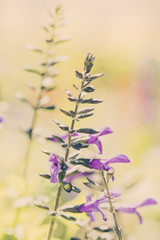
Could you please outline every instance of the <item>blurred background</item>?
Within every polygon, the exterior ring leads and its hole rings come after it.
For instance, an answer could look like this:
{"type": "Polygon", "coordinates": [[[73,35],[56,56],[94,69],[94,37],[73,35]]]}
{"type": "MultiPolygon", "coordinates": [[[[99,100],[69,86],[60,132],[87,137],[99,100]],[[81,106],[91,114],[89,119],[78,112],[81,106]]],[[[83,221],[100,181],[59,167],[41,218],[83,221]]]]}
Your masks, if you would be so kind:
{"type": "MultiPolygon", "coordinates": [[[[56,106],[56,110],[49,112],[39,112],[37,124],[42,130],[42,135],[47,136],[60,132],[51,119],[55,118],[69,124],[69,119],[59,112],[59,108],[69,109],[74,104],[69,104],[66,99],[65,89],[73,90],[72,84],[76,83],[75,70],[83,71],[83,63],[88,51],[96,57],[92,73],[99,73],[104,72],[104,76],[92,84],[97,88],[92,96],[103,99],[103,103],[96,106],[95,116],[81,121],[79,126],[92,127],[96,129],[100,129],[105,126],[111,127],[115,133],[103,138],[103,158],[109,158],[121,153],[127,155],[131,160],[131,165],[123,166],[116,166],[116,180],[112,187],[122,192],[121,203],[138,203],[151,197],[160,202],[160,190],[159,186],[160,180],[160,112],[159,108],[160,98],[160,0],[137,0],[133,1],[121,0],[103,1],[90,0],[86,1],[63,0],[59,1],[25,0],[0,0],[0,29],[1,33],[0,42],[0,116],[5,118],[0,130],[0,228],[0,239],[33,239],[37,240],[44,239],[48,228],[46,214],[43,210],[31,206],[23,211],[17,222],[17,211],[15,201],[21,195],[26,185],[21,175],[23,164],[28,142],[28,138],[21,132],[19,128],[29,128],[33,112],[26,105],[17,101],[15,97],[16,92],[25,92],[30,99],[34,98],[33,94],[25,88],[27,80],[37,85],[38,78],[23,71],[23,66],[38,63],[39,56],[27,50],[26,45],[32,43],[40,47],[45,36],[40,25],[49,23],[48,11],[54,11],[55,7],[60,4],[68,21],[68,25],[61,29],[61,33],[70,36],[70,41],[57,47],[56,55],[68,55],[69,60],[56,66],[60,74],[54,81],[56,89],[51,95],[52,101],[56,106]],[[17,238],[12,237],[14,233],[17,238]]],[[[29,172],[30,187],[27,193],[29,197],[28,202],[32,201],[32,196],[38,196],[43,198],[50,193],[54,199],[53,185],[39,178],[38,173],[49,173],[50,165],[46,156],[42,154],[41,149],[61,151],[55,143],[34,141],[30,155],[29,172]]],[[[143,224],[139,225],[135,216],[121,216],[122,225],[126,233],[126,239],[131,240],[151,239],[160,240],[160,210],[158,205],[140,210],[144,218],[143,224]]],[[[64,231],[60,237],[62,239],[70,239],[70,224],[67,231],[63,225],[64,231]]]]}

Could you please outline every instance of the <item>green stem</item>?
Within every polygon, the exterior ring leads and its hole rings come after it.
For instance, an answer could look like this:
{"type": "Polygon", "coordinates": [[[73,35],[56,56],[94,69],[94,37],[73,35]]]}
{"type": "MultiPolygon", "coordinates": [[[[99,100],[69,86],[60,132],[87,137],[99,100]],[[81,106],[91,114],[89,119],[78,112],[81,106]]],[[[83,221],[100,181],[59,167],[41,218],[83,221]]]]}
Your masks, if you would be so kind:
{"type": "MultiPolygon", "coordinates": [[[[109,203],[110,207],[110,212],[112,213],[115,225],[115,231],[117,235],[119,240],[122,240],[122,234],[120,228],[119,229],[116,213],[112,203],[111,196],[109,189],[109,185],[108,184],[109,180],[106,181],[104,174],[104,172],[102,166],[101,164],[101,166],[101,173],[106,189],[109,203]]],[[[100,165],[101,163],[100,161],[100,165]]]]}
{"type": "MultiPolygon", "coordinates": [[[[56,216],[52,217],[51,217],[50,221],[48,234],[47,236],[47,240],[51,240],[53,234],[55,221],[56,220],[56,216]]],[[[59,183],[56,199],[54,207],[54,211],[56,211],[59,205],[60,198],[61,196],[62,185],[63,184],[59,183]]],[[[76,103],[74,113],[75,111],[75,117],[76,117],[79,105],[79,102],[81,98],[81,93],[82,95],[84,81],[82,81],[81,88],[78,98],[76,103]]],[[[68,146],[66,150],[64,161],[67,162],[70,150],[71,140],[72,134],[69,134],[68,141],[68,146]]],[[[72,119],[70,130],[73,130],[74,128],[75,123],[75,119],[76,118],[72,119]]],[[[64,177],[65,179],[65,176],[64,177]]]]}

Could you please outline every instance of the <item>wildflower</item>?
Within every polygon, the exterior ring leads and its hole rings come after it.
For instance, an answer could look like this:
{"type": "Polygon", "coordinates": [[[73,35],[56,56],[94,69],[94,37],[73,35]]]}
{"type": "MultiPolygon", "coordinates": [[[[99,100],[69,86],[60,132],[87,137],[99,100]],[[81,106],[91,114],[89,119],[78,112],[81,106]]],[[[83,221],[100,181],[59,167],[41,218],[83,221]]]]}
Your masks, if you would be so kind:
{"type": "Polygon", "coordinates": [[[99,137],[104,135],[109,134],[113,132],[111,128],[107,127],[103,128],[102,128],[100,132],[97,134],[91,134],[89,135],[90,139],[88,140],[88,144],[96,144],[99,150],[99,154],[102,154],[102,144],[100,140],[99,141],[99,137]]]}
{"type": "Polygon", "coordinates": [[[53,163],[52,164],[50,170],[51,175],[50,182],[55,183],[59,182],[58,181],[57,176],[60,169],[60,162],[57,156],[55,155],[57,154],[52,153],[49,158],[49,161],[53,163]]]}
{"type": "Polygon", "coordinates": [[[128,157],[125,155],[121,154],[119,155],[118,155],[110,159],[100,159],[102,160],[97,159],[93,159],[89,162],[86,164],[90,165],[88,166],[94,169],[101,170],[101,166],[103,170],[107,171],[111,168],[109,164],[114,163],[129,163],[130,161],[128,157]]]}
{"type": "MultiPolygon", "coordinates": [[[[86,203],[79,206],[78,206],[77,210],[79,210],[81,212],[86,212],[89,216],[91,220],[91,221],[95,221],[95,212],[99,211],[102,215],[104,221],[108,220],[107,219],[106,215],[105,214],[102,209],[101,209],[99,205],[103,203],[104,202],[108,201],[108,199],[107,195],[105,195],[99,199],[94,201],[92,201],[91,197],[90,197],[87,192],[86,197],[86,201],[87,201],[86,203]]],[[[111,198],[118,197],[120,196],[120,193],[112,193],[111,196],[111,198]]]]}
{"type": "Polygon", "coordinates": [[[137,208],[145,206],[157,204],[157,203],[154,199],[148,198],[150,199],[147,199],[140,204],[137,205],[133,207],[126,207],[128,208],[124,207],[121,207],[116,210],[119,212],[123,212],[132,214],[136,214],[137,215],[139,219],[139,223],[142,224],[142,217],[137,210],[137,208]]]}

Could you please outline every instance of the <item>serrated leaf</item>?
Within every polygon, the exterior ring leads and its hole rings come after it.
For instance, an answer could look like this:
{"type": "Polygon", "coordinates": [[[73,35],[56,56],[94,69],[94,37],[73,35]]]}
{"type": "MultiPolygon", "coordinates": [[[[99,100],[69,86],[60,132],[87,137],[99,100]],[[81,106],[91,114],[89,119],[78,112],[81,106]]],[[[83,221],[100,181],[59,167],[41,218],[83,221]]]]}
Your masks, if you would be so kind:
{"type": "Polygon", "coordinates": [[[76,76],[78,79],[83,80],[83,74],[77,71],[75,71],[76,75],[76,76]]]}
{"type": "Polygon", "coordinates": [[[50,210],[51,209],[47,206],[42,204],[36,203],[38,202],[34,202],[34,205],[38,207],[46,210],[50,210]]]}
{"type": "Polygon", "coordinates": [[[52,177],[48,174],[40,174],[38,175],[46,179],[50,179],[52,177]]]}
{"type": "Polygon", "coordinates": [[[88,77],[88,78],[85,79],[88,81],[92,81],[104,75],[104,73],[99,73],[101,74],[96,74],[88,77]]]}
{"type": "Polygon", "coordinates": [[[80,102],[83,104],[88,103],[93,104],[97,104],[103,102],[103,100],[90,98],[91,99],[85,99],[80,102]]]}
{"type": "Polygon", "coordinates": [[[78,119],[81,119],[89,117],[93,115],[93,113],[89,113],[87,114],[83,114],[78,116],[78,119]]]}
{"type": "Polygon", "coordinates": [[[70,112],[68,112],[62,109],[59,110],[67,116],[70,116],[71,118],[71,116],[70,112]]]}
{"type": "Polygon", "coordinates": [[[78,111],[77,114],[82,114],[90,112],[94,110],[95,110],[95,108],[89,107],[85,108],[83,108],[78,111]]]}
{"type": "Polygon", "coordinates": [[[73,217],[66,214],[60,214],[60,216],[70,221],[76,221],[77,219],[73,217]]]}
{"type": "Polygon", "coordinates": [[[95,88],[91,86],[83,88],[83,91],[88,93],[91,92],[95,91],[95,88]]]}
{"type": "Polygon", "coordinates": [[[82,133],[91,134],[95,134],[100,132],[98,131],[97,131],[91,128],[81,128],[77,130],[78,133],[82,133]]]}

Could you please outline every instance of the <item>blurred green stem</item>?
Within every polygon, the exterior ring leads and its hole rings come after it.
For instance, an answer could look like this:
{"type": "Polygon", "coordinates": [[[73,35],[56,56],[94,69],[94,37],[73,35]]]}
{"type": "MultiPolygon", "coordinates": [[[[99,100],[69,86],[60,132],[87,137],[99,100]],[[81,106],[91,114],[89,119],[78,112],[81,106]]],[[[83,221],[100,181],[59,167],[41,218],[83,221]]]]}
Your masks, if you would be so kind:
{"type": "MultiPolygon", "coordinates": [[[[81,84],[81,87],[79,95],[76,103],[74,113],[75,111],[75,118],[73,119],[72,120],[70,130],[73,130],[74,129],[76,115],[77,115],[79,105],[83,89],[84,81],[84,79],[81,84]]],[[[56,218],[55,216],[51,216],[50,224],[49,227],[49,231],[47,236],[47,240],[51,240],[52,238],[54,227],[55,222],[56,218]]],[[[62,183],[59,183],[56,199],[54,207],[54,211],[56,211],[59,205],[60,197],[61,197],[62,183]]],[[[69,134],[68,141],[68,146],[66,150],[64,161],[67,162],[69,154],[71,142],[71,138],[72,134],[69,134]]],[[[85,80],[85,77],[84,78],[85,80]]],[[[65,176],[64,177],[65,179],[65,176]]]]}
{"type": "Polygon", "coordinates": [[[108,177],[107,182],[105,176],[104,177],[104,172],[100,161],[101,168],[101,172],[102,178],[106,188],[107,194],[108,199],[110,207],[110,212],[112,213],[114,222],[115,224],[115,231],[117,235],[119,240],[122,240],[122,235],[119,225],[118,227],[118,223],[116,213],[112,203],[111,196],[109,189],[109,179],[108,177]]]}

